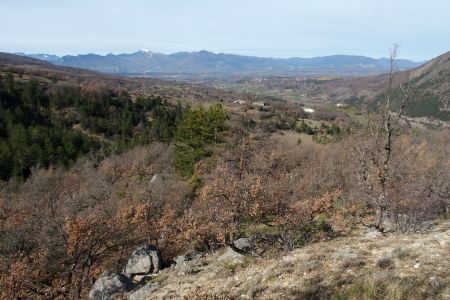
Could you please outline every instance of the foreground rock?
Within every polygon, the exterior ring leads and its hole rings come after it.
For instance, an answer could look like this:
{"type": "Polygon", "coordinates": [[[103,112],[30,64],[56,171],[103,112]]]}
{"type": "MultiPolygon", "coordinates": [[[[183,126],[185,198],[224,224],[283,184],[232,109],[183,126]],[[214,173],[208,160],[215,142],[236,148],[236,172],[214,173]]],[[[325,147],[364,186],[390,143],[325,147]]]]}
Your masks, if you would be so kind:
{"type": "Polygon", "coordinates": [[[105,272],[97,279],[92,288],[89,294],[89,298],[92,300],[109,300],[118,299],[126,292],[130,291],[134,286],[132,282],[129,278],[122,274],[114,272],[105,272]]]}
{"type": "Polygon", "coordinates": [[[226,263],[242,263],[244,259],[244,255],[241,254],[237,252],[230,247],[227,247],[225,251],[218,259],[220,261],[222,261],[226,263]]]}
{"type": "Polygon", "coordinates": [[[128,299],[131,300],[146,300],[150,298],[151,298],[152,293],[158,288],[159,284],[157,283],[149,283],[141,288],[133,292],[132,292],[128,295],[128,299]]]}
{"type": "Polygon", "coordinates": [[[256,246],[255,239],[251,238],[241,238],[234,241],[233,244],[236,248],[242,251],[253,253],[255,250],[256,246]]]}
{"type": "Polygon", "coordinates": [[[159,251],[154,246],[150,245],[143,245],[136,249],[132,254],[128,260],[127,264],[125,268],[125,274],[133,279],[141,280],[145,276],[158,273],[161,269],[162,263],[161,257],[159,251]]]}

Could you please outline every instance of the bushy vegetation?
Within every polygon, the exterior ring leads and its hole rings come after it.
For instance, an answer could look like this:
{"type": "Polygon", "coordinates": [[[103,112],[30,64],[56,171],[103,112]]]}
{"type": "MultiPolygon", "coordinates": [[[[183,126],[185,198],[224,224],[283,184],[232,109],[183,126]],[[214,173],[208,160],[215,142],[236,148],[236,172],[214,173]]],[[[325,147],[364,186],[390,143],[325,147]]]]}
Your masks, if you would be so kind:
{"type": "MultiPolygon", "coordinates": [[[[368,124],[347,124],[351,131],[327,118],[321,126],[313,128],[304,122],[299,124],[298,108],[251,116],[229,113],[223,105],[185,107],[172,105],[156,97],[132,97],[126,93],[33,82],[20,82],[9,76],[1,80],[1,126],[2,164],[17,164],[25,157],[23,169],[2,168],[4,179],[17,176],[29,177],[23,182],[12,181],[0,183],[0,298],[55,298],[76,299],[85,297],[94,280],[105,270],[118,270],[133,249],[144,242],[153,244],[161,251],[166,264],[181,253],[212,250],[231,243],[239,237],[251,236],[261,238],[279,251],[291,250],[311,242],[331,238],[337,233],[344,233],[357,226],[373,227],[384,233],[421,231],[426,221],[447,215],[449,210],[449,132],[413,131],[406,127],[386,127],[386,120],[377,115],[368,124]],[[335,138],[289,147],[269,139],[276,126],[284,124],[305,133],[309,132],[335,138]],[[106,152],[104,159],[95,159],[84,154],[107,146],[123,147],[123,152],[106,152]]],[[[359,287],[342,293],[354,297],[367,294],[366,288],[359,287]]]]}

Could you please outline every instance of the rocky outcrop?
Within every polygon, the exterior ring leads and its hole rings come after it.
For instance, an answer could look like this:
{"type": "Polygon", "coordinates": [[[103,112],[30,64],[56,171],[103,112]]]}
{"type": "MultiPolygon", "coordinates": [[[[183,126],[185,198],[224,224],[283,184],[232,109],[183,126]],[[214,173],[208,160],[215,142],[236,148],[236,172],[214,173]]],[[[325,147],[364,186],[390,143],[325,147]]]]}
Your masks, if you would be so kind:
{"type": "Polygon", "coordinates": [[[105,272],[97,279],[92,288],[89,294],[89,300],[109,300],[118,299],[126,292],[130,291],[134,286],[132,282],[129,278],[122,274],[114,272],[105,272]]]}
{"type": "Polygon", "coordinates": [[[154,274],[158,273],[161,269],[162,263],[161,257],[159,251],[154,246],[150,245],[143,245],[136,249],[132,254],[128,260],[127,264],[125,268],[125,274],[133,279],[137,276],[147,275],[154,274]]]}
{"type": "Polygon", "coordinates": [[[162,263],[161,257],[159,251],[153,245],[144,245],[137,248],[131,255],[128,261],[123,274],[115,272],[105,272],[95,282],[89,294],[90,300],[105,300],[122,299],[125,294],[127,294],[129,299],[137,300],[140,299],[144,299],[144,295],[148,296],[148,295],[152,290],[156,289],[157,285],[148,285],[136,290],[140,285],[134,285],[133,281],[140,284],[147,276],[158,273],[161,269],[162,263]]]}
{"type": "Polygon", "coordinates": [[[128,299],[131,300],[145,300],[149,299],[150,295],[159,287],[159,283],[150,283],[137,290],[132,292],[128,295],[128,299]]]}
{"type": "MultiPolygon", "coordinates": [[[[351,298],[358,299],[387,298],[391,295],[398,295],[405,299],[450,299],[450,276],[447,271],[450,267],[448,256],[450,245],[450,221],[446,220],[438,223],[425,233],[413,233],[402,235],[389,233],[380,236],[376,235],[364,238],[367,233],[367,228],[357,227],[350,233],[331,240],[308,244],[291,251],[274,252],[266,251],[266,255],[242,255],[241,251],[248,245],[247,240],[241,240],[230,247],[218,251],[199,254],[194,253],[174,258],[174,266],[159,271],[157,280],[153,279],[146,284],[136,285],[134,289],[123,295],[131,300],[158,299],[191,299],[197,297],[203,299],[288,299],[294,298],[305,299],[347,299],[351,298]]],[[[256,237],[249,237],[256,240],[256,249],[260,248],[263,241],[269,240],[256,237]]]]}
{"type": "Polygon", "coordinates": [[[205,261],[203,259],[205,254],[199,253],[196,254],[191,254],[178,256],[174,259],[174,263],[173,268],[176,272],[177,274],[182,276],[185,275],[191,275],[197,273],[203,269],[205,265],[205,261]]]}
{"type": "Polygon", "coordinates": [[[234,247],[235,247],[239,250],[246,252],[254,252],[256,248],[256,243],[254,238],[242,238],[235,240],[233,243],[234,247]]]}
{"type": "Polygon", "coordinates": [[[237,252],[230,247],[227,247],[225,251],[218,259],[220,261],[222,261],[226,263],[242,263],[245,256],[237,252]]]}

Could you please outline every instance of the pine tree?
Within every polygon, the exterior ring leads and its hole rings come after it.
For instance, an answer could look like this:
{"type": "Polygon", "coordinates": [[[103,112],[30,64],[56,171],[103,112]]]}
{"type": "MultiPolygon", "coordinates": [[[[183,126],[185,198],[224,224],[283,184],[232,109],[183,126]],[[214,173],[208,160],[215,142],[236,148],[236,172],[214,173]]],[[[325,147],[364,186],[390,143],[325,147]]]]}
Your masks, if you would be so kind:
{"type": "Polygon", "coordinates": [[[216,144],[220,142],[222,133],[226,130],[225,122],[229,116],[221,105],[213,105],[207,110],[202,106],[195,108],[187,108],[177,126],[175,134],[175,142],[174,146],[175,158],[175,166],[181,176],[192,176],[194,164],[207,155],[207,147],[211,144],[216,144]]]}

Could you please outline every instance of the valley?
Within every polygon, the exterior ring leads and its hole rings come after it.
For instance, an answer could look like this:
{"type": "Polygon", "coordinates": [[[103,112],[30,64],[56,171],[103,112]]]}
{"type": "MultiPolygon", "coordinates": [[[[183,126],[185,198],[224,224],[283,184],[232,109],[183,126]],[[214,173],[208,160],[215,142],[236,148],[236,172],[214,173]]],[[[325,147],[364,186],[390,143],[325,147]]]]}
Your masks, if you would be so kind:
{"type": "Polygon", "coordinates": [[[449,52],[411,70],[361,77],[190,76],[180,79],[135,77],[57,65],[42,60],[0,52],[0,299],[275,299],[445,299],[448,295],[448,220],[450,188],[448,97],[449,52]]]}

